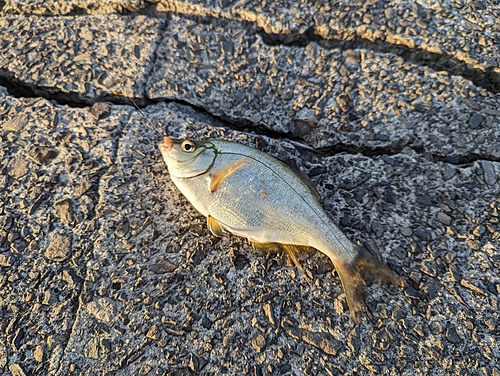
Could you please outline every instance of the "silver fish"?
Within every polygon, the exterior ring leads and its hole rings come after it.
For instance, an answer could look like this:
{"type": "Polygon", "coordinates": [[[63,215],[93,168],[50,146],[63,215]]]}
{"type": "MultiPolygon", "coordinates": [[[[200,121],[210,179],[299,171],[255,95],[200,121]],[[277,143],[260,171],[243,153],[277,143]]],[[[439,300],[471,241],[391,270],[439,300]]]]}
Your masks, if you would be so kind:
{"type": "Polygon", "coordinates": [[[341,279],[352,316],[357,322],[365,306],[365,277],[369,275],[378,281],[403,287],[403,280],[362,248],[349,240],[331,220],[323,209],[316,191],[309,181],[277,159],[256,149],[237,143],[211,139],[204,141],[171,139],[166,137],[159,147],[173,182],[197,210],[207,218],[208,227],[214,235],[222,236],[225,231],[247,238],[257,249],[269,249],[277,246],[289,253],[298,266],[296,254],[306,248],[312,247],[326,254],[334,265],[341,279]]]}

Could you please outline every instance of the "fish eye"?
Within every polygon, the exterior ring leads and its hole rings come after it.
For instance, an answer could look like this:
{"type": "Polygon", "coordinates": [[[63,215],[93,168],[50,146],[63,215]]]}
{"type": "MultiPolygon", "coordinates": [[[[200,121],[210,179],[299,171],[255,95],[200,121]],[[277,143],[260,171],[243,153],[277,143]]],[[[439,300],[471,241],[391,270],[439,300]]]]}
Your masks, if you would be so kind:
{"type": "Polygon", "coordinates": [[[195,151],[196,149],[196,144],[193,142],[189,140],[184,140],[181,145],[181,149],[182,151],[190,153],[195,151]]]}

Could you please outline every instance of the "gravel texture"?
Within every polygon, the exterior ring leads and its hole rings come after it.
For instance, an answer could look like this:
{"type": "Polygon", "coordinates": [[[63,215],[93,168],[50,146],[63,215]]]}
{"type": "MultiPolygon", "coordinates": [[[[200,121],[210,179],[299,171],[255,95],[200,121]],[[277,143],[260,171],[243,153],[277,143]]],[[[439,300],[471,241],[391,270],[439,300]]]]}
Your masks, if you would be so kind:
{"type": "Polygon", "coordinates": [[[0,375],[118,374],[123,375],[330,375],[347,374],[430,375],[457,374],[500,375],[500,218],[500,98],[498,84],[499,8],[493,1],[452,1],[444,3],[348,3],[219,1],[215,2],[162,1],[64,2],[0,2],[0,218],[0,375]],[[374,285],[368,289],[368,306],[374,317],[353,325],[338,276],[326,256],[313,251],[300,257],[308,279],[282,254],[258,255],[244,239],[229,236],[221,239],[211,236],[203,219],[173,186],[156,146],[165,133],[174,138],[222,138],[255,146],[302,169],[317,186],[327,212],[352,240],[361,242],[409,283],[405,290],[374,285]],[[131,98],[141,109],[128,105],[131,98]]]}

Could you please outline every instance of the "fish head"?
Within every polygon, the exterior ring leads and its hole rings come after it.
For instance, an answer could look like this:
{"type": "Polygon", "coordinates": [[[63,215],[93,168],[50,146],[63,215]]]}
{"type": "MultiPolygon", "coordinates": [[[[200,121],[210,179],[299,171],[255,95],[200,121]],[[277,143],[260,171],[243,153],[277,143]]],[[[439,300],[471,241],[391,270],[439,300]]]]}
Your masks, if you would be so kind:
{"type": "Polygon", "coordinates": [[[158,145],[164,160],[167,165],[170,174],[178,178],[188,178],[201,175],[209,170],[212,166],[217,155],[217,151],[213,143],[209,141],[183,140],[172,139],[165,137],[162,143],[158,145]]]}

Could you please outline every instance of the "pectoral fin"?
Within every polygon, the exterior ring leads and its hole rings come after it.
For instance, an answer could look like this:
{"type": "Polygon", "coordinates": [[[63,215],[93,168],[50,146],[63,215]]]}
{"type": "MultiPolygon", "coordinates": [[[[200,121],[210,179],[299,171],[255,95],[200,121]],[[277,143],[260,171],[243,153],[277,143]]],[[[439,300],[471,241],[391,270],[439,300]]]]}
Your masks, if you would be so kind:
{"type": "Polygon", "coordinates": [[[209,215],[207,218],[207,225],[212,234],[218,237],[222,237],[223,235],[224,230],[224,226],[214,218],[213,217],[209,215]]]}
{"type": "Polygon", "coordinates": [[[225,179],[237,171],[241,168],[248,163],[245,158],[241,158],[218,170],[211,174],[210,179],[210,189],[212,193],[216,191],[224,180],[225,179]]]}

